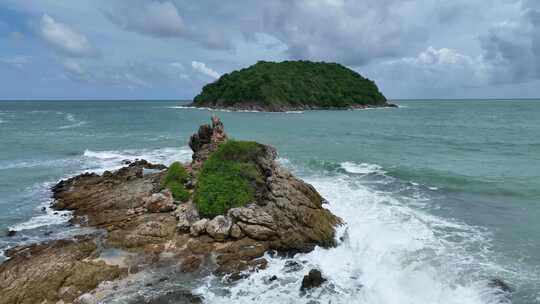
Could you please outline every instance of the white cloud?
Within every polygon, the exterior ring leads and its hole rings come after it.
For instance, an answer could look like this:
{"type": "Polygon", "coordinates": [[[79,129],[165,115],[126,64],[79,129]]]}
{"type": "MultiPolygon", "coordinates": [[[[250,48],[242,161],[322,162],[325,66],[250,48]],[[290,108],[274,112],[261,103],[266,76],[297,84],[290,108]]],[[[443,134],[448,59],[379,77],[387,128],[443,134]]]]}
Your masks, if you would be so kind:
{"type": "Polygon", "coordinates": [[[220,76],[220,74],[214,70],[208,67],[207,67],[205,63],[196,61],[192,61],[192,68],[199,72],[203,74],[211,77],[215,79],[219,78],[220,76]]]}
{"type": "Polygon", "coordinates": [[[123,29],[148,35],[158,37],[175,37],[185,35],[185,25],[175,6],[170,2],[151,2],[138,5],[130,3],[126,6],[121,6],[115,11],[108,14],[109,19],[123,29]]]}
{"type": "Polygon", "coordinates": [[[378,79],[385,79],[390,83],[405,83],[416,88],[445,88],[472,87],[487,84],[488,78],[488,68],[481,57],[475,58],[459,53],[456,49],[444,48],[437,49],[431,46],[414,57],[407,57],[396,60],[385,61],[374,71],[378,79]]]}
{"type": "Polygon", "coordinates": [[[45,13],[42,17],[40,27],[40,33],[45,40],[53,46],[59,49],[70,56],[79,57],[94,57],[99,55],[99,53],[91,44],[86,36],[76,31],[67,25],[56,21],[55,19],[45,13]]]}
{"type": "Polygon", "coordinates": [[[116,1],[112,8],[105,12],[106,17],[113,23],[124,30],[137,33],[156,38],[179,38],[191,41],[207,49],[230,49],[231,45],[229,40],[225,38],[220,27],[211,26],[211,27],[193,24],[205,19],[195,16],[197,21],[186,22],[173,2],[131,0],[129,1],[116,1]]]}

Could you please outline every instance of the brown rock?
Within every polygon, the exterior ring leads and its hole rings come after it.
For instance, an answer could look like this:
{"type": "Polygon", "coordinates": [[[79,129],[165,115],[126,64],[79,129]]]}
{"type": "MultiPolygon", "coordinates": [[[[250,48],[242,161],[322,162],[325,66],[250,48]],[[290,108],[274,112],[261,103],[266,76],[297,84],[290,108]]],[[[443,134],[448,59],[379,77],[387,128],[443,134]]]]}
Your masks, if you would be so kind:
{"type": "Polygon", "coordinates": [[[231,221],[224,216],[220,215],[207,222],[206,227],[206,231],[210,236],[216,240],[221,241],[226,240],[229,236],[231,226],[231,221]]]}
{"type": "Polygon", "coordinates": [[[248,224],[242,222],[238,222],[237,224],[246,235],[254,239],[263,241],[268,240],[275,236],[277,236],[277,232],[276,231],[266,227],[265,226],[248,224]]]}
{"type": "Polygon", "coordinates": [[[185,273],[194,272],[199,269],[200,266],[202,261],[200,257],[193,255],[187,257],[183,260],[181,264],[181,268],[182,272],[187,272],[185,273]]]}
{"type": "Polygon", "coordinates": [[[93,289],[102,281],[116,279],[126,274],[126,270],[100,262],[93,262],[91,258],[95,256],[97,248],[92,235],[70,240],[64,240],[13,248],[7,254],[11,258],[0,265],[0,304],[19,303],[23,304],[44,303],[54,303],[58,301],[69,303],[85,292],[93,289]]]}
{"type": "Polygon", "coordinates": [[[196,170],[200,169],[202,163],[208,158],[209,154],[215,150],[219,145],[227,140],[227,136],[224,130],[223,124],[218,117],[212,115],[212,126],[206,124],[201,126],[200,127],[197,133],[193,134],[190,139],[189,144],[190,148],[194,151],[192,158],[193,158],[192,168],[196,170]]]}
{"type": "Polygon", "coordinates": [[[192,202],[187,202],[178,206],[174,213],[178,221],[177,225],[177,229],[182,232],[189,232],[191,225],[200,219],[198,212],[195,206],[192,202]]]}
{"type": "Polygon", "coordinates": [[[206,233],[206,226],[209,220],[207,219],[202,219],[193,223],[190,229],[190,234],[195,237],[196,237],[202,234],[206,233]]]}
{"type": "Polygon", "coordinates": [[[149,197],[145,197],[143,200],[144,205],[149,212],[159,213],[160,212],[168,212],[173,211],[176,207],[174,200],[170,191],[168,190],[161,191],[163,192],[151,194],[149,197]]]}
{"type": "Polygon", "coordinates": [[[235,239],[240,239],[244,237],[245,236],[244,232],[243,232],[238,224],[233,224],[231,227],[230,232],[230,236],[235,239]]]}

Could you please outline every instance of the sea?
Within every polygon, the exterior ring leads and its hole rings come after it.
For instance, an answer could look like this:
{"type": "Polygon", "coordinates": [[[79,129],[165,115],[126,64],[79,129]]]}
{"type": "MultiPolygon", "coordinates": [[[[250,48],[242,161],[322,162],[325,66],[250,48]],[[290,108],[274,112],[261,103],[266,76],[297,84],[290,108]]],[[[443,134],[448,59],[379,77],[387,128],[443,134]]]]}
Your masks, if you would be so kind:
{"type": "MultiPolygon", "coordinates": [[[[60,180],[84,172],[99,172],[120,168],[123,160],[143,159],[164,164],[192,159],[187,143],[190,135],[214,114],[221,118],[230,137],[269,144],[277,148],[281,164],[312,185],[329,201],[326,207],[344,220],[345,224],[338,229],[338,246],[330,249],[316,248],[313,252],[286,258],[268,254],[269,266],[234,284],[227,284],[212,276],[194,279],[189,286],[193,293],[203,296],[205,303],[284,303],[451,304],[510,303],[525,304],[540,303],[540,100],[394,100],[399,107],[346,111],[315,111],[275,113],[211,111],[186,107],[182,101],[0,101],[0,260],[6,259],[1,252],[12,246],[74,236],[89,229],[69,225],[70,212],[57,212],[48,208],[51,201],[50,187],[60,180]],[[320,269],[328,281],[320,288],[306,294],[298,291],[302,277],[312,268],[320,269]],[[513,288],[511,295],[500,293],[493,286],[494,280],[501,280],[513,288]],[[293,260],[303,266],[302,271],[288,272],[286,264],[293,260]],[[16,236],[8,237],[7,230],[17,230],[16,236]]],[[[130,303],[129,295],[120,291],[106,299],[105,303],[130,303]]],[[[159,293],[160,285],[134,289],[133,293],[144,293],[148,287],[159,293]]]]}

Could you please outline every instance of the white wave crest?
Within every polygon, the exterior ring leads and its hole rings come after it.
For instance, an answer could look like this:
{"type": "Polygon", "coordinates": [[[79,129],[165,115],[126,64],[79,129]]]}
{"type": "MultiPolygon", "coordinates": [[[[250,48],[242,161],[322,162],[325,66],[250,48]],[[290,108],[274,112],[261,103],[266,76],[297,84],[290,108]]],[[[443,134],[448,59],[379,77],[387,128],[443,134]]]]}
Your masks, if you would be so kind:
{"type": "Polygon", "coordinates": [[[267,112],[255,110],[236,110],[224,109],[214,108],[204,107],[184,106],[170,106],[169,109],[188,109],[201,110],[210,111],[225,112],[246,113],[275,113],[280,114],[278,113],[291,114],[302,114],[305,112],[301,111],[296,111],[274,112],[267,112]]]}
{"type": "Polygon", "coordinates": [[[99,151],[85,150],[83,157],[86,164],[86,171],[93,171],[99,173],[108,170],[116,170],[126,165],[122,163],[125,160],[133,161],[136,159],[144,159],[150,162],[168,165],[175,161],[187,162],[187,161],[191,160],[192,151],[189,147],[175,148],[166,148],[132,150],[114,151],[99,151]]]}
{"type": "Polygon", "coordinates": [[[340,164],[340,165],[342,169],[349,173],[356,174],[360,174],[365,175],[373,173],[385,173],[380,165],[365,163],[360,163],[360,164],[353,162],[344,162],[340,164]]]}
{"type": "Polygon", "coordinates": [[[196,291],[204,296],[207,303],[311,303],[315,300],[319,303],[362,303],[391,304],[398,303],[411,304],[424,303],[457,304],[506,303],[502,297],[491,289],[482,275],[486,269],[499,268],[489,262],[489,237],[480,229],[457,222],[447,220],[416,209],[387,193],[376,191],[367,187],[349,176],[313,177],[306,179],[332,203],[326,207],[345,220],[346,225],[340,228],[338,233],[344,240],[335,248],[325,249],[319,248],[308,254],[298,254],[293,258],[305,267],[299,272],[289,272],[284,270],[286,259],[266,257],[269,262],[267,269],[254,273],[248,278],[232,286],[226,286],[227,292],[222,292],[220,282],[212,278],[196,291]],[[312,268],[320,269],[328,281],[324,286],[303,296],[299,290],[303,276],[312,268]],[[275,275],[277,279],[270,283],[269,278],[275,275]]]}
{"type": "MultiPolygon", "coordinates": [[[[60,126],[59,129],[69,129],[78,127],[86,124],[86,122],[77,120],[73,114],[69,113],[65,115],[65,119],[72,124],[60,126]]],[[[56,114],[61,113],[63,112],[59,112],[56,114]]]]}
{"type": "Polygon", "coordinates": [[[64,224],[68,222],[71,217],[71,212],[67,211],[56,211],[50,208],[48,202],[46,206],[40,204],[40,208],[45,207],[44,215],[39,215],[31,218],[27,221],[14,225],[9,229],[17,231],[28,230],[33,229],[45,226],[56,225],[64,224]]]}

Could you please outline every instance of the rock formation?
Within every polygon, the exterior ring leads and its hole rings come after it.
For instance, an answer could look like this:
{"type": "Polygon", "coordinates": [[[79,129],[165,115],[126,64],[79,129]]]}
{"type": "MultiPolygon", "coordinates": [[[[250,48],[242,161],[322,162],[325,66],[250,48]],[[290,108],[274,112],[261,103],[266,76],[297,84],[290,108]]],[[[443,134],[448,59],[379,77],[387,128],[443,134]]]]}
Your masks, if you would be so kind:
{"type": "MultiPolygon", "coordinates": [[[[62,181],[53,187],[54,209],[73,211],[72,223],[104,230],[104,234],[91,234],[71,240],[64,240],[12,249],[8,252],[9,260],[0,266],[0,294],[7,296],[0,298],[0,303],[54,303],[61,300],[67,303],[78,297],[88,297],[100,282],[122,278],[130,268],[130,273],[141,271],[146,267],[169,265],[181,273],[198,272],[201,265],[207,265],[215,274],[225,275],[231,280],[240,279],[246,275],[245,271],[265,268],[267,263],[262,256],[269,249],[290,253],[311,251],[315,246],[333,246],[335,226],[341,223],[339,219],[322,206],[326,202],[312,186],[295,177],[275,161],[276,153],[272,147],[264,146],[263,152],[257,159],[257,164],[264,172],[264,177],[254,201],[244,206],[230,209],[224,214],[208,219],[200,219],[196,204],[191,199],[184,203],[175,200],[167,189],[162,189],[161,181],[166,171],[151,171],[146,173],[144,169],[164,169],[163,166],[151,164],[145,161],[136,161],[115,172],[106,172],[102,175],[87,173],[62,181]],[[130,252],[130,258],[121,265],[113,265],[99,259],[100,251],[108,248],[116,248],[130,252]]],[[[197,179],[200,169],[211,153],[228,140],[222,122],[216,117],[212,117],[212,125],[203,125],[191,138],[189,143],[194,152],[193,161],[185,166],[190,175],[185,187],[191,192],[197,188],[197,179]]]]}
{"type": "Polygon", "coordinates": [[[302,281],[300,291],[305,291],[313,288],[320,287],[326,280],[327,279],[323,278],[322,274],[319,270],[315,269],[311,269],[308,274],[304,276],[302,281]]]}

